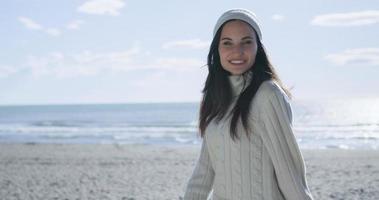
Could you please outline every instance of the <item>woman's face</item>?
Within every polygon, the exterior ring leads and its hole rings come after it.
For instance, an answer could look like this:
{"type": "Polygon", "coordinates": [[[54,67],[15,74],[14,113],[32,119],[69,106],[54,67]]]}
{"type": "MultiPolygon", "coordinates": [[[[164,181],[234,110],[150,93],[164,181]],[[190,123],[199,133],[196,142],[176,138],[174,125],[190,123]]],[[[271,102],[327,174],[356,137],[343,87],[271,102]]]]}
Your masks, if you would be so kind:
{"type": "Polygon", "coordinates": [[[252,67],[254,63],[257,52],[257,45],[255,33],[252,27],[246,23],[242,21],[238,20],[235,20],[228,22],[224,25],[222,30],[218,49],[220,57],[220,60],[222,67],[233,75],[241,75],[252,67]]]}

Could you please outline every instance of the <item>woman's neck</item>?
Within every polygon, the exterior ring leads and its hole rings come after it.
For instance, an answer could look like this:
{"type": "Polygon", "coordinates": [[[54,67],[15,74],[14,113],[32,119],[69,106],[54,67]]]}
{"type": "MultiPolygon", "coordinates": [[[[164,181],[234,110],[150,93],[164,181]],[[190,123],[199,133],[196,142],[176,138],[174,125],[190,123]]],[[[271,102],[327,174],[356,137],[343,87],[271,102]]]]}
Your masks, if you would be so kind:
{"type": "Polygon", "coordinates": [[[243,74],[239,75],[229,75],[228,77],[232,91],[233,98],[234,97],[236,97],[240,95],[247,87],[250,82],[253,75],[253,72],[249,70],[243,74]]]}

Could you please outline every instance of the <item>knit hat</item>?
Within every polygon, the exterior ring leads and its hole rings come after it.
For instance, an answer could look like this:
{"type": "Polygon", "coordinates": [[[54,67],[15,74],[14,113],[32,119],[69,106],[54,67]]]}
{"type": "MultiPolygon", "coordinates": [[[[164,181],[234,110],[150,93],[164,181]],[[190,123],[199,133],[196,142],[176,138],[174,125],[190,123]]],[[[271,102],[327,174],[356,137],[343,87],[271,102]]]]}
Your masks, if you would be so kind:
{"type": "Polygon", "coordinates": [[[238,9],[231,9],[222,14],[218,20],[214,28],[213,34],[213,38],[215,36],[219,28],[227,21],[236,19],[241,20],[251,25],[256,32],[258,36],[260,41],[262,40],[262,34],[255,14],[252,12],[246,9],[236,8],[238,9]]]}

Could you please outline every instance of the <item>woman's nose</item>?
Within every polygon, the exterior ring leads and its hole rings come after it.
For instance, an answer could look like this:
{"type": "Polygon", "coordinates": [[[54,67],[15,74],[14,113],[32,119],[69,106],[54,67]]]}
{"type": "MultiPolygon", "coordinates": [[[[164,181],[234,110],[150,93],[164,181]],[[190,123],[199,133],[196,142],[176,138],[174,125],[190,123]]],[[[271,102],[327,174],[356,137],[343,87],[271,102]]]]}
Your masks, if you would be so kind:
{"type": "Polygon", "coordinates": [[[242,45],[235,45],[233,48],[233,53],[239,54],[243,54],[243,52],[244,50],[242,45]]]}

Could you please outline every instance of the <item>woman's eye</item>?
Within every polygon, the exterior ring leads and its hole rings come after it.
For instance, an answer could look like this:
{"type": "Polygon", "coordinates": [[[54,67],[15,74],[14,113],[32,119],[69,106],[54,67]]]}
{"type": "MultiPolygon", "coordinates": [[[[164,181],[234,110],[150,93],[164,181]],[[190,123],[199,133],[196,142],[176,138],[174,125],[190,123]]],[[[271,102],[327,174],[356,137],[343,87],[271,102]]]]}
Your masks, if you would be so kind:
{"type": "Polygon", "coordinates": [[[250,40],[243,42],[246,44],[252,44],[252,41],[250,40]]]}
{"type": "Polygon", "coordinates": [[[223,45],[228,46],[230,46],[232,43],[228,41],[224,42],[223,41],[223,45]]]}

